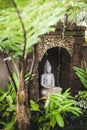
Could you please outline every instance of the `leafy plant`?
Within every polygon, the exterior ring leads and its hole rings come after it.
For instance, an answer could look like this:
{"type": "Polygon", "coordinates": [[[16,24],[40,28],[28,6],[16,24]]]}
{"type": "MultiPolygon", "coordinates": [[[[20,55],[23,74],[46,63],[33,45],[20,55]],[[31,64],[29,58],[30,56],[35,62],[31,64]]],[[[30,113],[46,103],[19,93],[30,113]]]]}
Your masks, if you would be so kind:
{"type": "Polygon", "coordinates": [[[31,102],[32,103],[31,108],[31,110],[40,112],[40,116],[39,114],[40,118],[39,116],[38,119],[39,126],[43,128],[44,126],[44,124],[49,124],[49,126],[55,127],[56,124],[61,127],[64,127],[64,119],[63,115],[68,113],[72,113],[78,116],[80,115],[78,114],[82,114],[81,109],[75,106],[74,107],[75,101],[71,95],[70,94],[69,89],[68,89],[63,93],[62,94],[58,92],[54,94],[50,95],[47,96],[42,99],[46,98],[45,99],[45,103],[43,108],[42,109],[41,111],[40,108],[38,105],[38,104],[31,102]]]}
{"type": "Polygon", "coordinates": [[[87,68],[83,69],[77,67],[73,67],[75,71],[75,72],[80,79],[83,84],[86,89],[87,87],[87,68]]]}
{"type": "Polygon", "coordinates": [[[7,90],[5,91],[2,89],[0,89],[0,129],[9,130],[14,130],[15,125],[17,120],[16,111],[16,94],[13,86],[10,82],[7,86],[7,90]]]}
{"type": "MultiPolygon", "coordinates": [[[[85,62],[85,68],[83,69],[77,67],[73,67],[77,75],[80,79],[83,85],[86,89],[86,90],[80,92],[79,91],[81,100],[80,99],[80,107],[81,105],[82,104],[85,104],[84,105],[82,105],[82,106],[86,108],[87,106],[86,104],[85,106],[86,102],[87,102],[87,64],[85,62]],[[81,102],[81,101],[84,102],[82,103],[81,102]]],[[[79,95],[79,94],[78,93],[78,95],[79,95]]]]}
{"type": "Polygon", "coordinates": [[[80,108],[84,111],[82,112],[86,112],[87,108],[87,91],[79,91],[77,95],[75,95],[75,99],[76,101],[75,106],[81,107],[80,108]]]}

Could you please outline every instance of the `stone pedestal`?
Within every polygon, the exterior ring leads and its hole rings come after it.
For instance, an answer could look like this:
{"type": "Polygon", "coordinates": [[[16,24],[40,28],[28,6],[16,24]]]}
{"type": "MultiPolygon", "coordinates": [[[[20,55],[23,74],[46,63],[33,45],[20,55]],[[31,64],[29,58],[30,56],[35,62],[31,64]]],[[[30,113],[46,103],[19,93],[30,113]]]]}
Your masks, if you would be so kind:
{"type": "Polygon", "coordinates": [[[60,87],[55,87],[51,88],[43,88],[41,92],[42,96],[45,96],[49,94],[54,94],[59,91],[60,92],[62,92],[62,88],[60,87]]]}

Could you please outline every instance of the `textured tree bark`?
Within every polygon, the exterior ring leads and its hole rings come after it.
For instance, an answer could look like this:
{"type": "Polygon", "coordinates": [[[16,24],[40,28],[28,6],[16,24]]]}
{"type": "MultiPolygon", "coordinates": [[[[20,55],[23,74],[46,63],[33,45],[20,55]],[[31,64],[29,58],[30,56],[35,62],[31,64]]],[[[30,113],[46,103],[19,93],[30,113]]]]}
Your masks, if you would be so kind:
{"type": "Polygon", "coordinates": [[[25,83],[25,82],[24,78],[25,80],[24,75],[25,65],[24,68],[22,71],[22,78],[20,80],[19,85],[17,91],[17,117],[18,121],[17,122],[18,130],[30,130],[30,121],[31,117],[30,104],[30,95],[29,95],[30,93],[29,88],[30,90],[31,82],[32,75],[34,68],[36,56],[36,46],[34,46],[33,55],[33,59],[30,71],[29,80],[28,78],[28,83],[25,83]]]}
{"type": "Polygon", "coordinates": [[[28,95],[26,91],[22,90],[23,91],[19,90],[18,89],[17,98],[17,124],[18,130],[30,130],[30,124],[31,114],[30,109],[28,105],[29,104],[28,101],[28,95]]]}

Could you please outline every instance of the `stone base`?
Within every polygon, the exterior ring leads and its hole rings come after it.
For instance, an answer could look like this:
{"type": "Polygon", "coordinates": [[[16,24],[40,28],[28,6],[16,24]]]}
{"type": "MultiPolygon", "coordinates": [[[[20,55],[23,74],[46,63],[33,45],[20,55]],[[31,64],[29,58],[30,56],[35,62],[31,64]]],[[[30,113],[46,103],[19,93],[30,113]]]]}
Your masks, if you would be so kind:
{"type": "Polygon", "coordinates": [[[55,87],[51,88],[46,88],[42,89],[41,93],[43,97],[44,96],[48,94],[54,94],[58,91],[62,92],[62,88],[60,87],[55,87]]]}

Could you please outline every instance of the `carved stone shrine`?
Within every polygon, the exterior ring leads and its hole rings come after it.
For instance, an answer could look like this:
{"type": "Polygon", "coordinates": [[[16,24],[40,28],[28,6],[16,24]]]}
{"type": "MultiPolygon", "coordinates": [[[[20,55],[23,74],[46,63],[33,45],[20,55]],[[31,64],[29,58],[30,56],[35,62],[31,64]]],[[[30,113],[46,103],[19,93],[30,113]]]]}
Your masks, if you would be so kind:
{"type": "Polygon", "coordinates": [[[42,88],[40,81],[41,81],[41,75],[42,75],[44,71],[44,67],[46,60],[49,60],[52,66],[52,73],[54,74],[55,82],[55,86],[61,87],[63,91],[67,89],[67,88],[71,88],[72,95],[73,94],[75,94],[80,88],[81,90],[82,85],[74,70],[73,69],[74,66],[81,67],[82,65],[82,61],[83,59],[87,61],[86,56],[87,58],[87,43],[85,43],[85,37],[84,39],[85,31],[85,27],[76,26],[75,24],[71,25],[71,24],[66,27],[63,35],[62,33],[63,31],[61,27],[63,25],[59,24],[56,27],[56,28],[55,32],[52,32],[41,37],[41,41],[38,45],[37,43],[37,50],[35,67],[34,72],[36,74],[34,78],[34,81],[32,82],[31,93],[32,98],[38,99],[36,98],[40,97],[42,88]]]}

